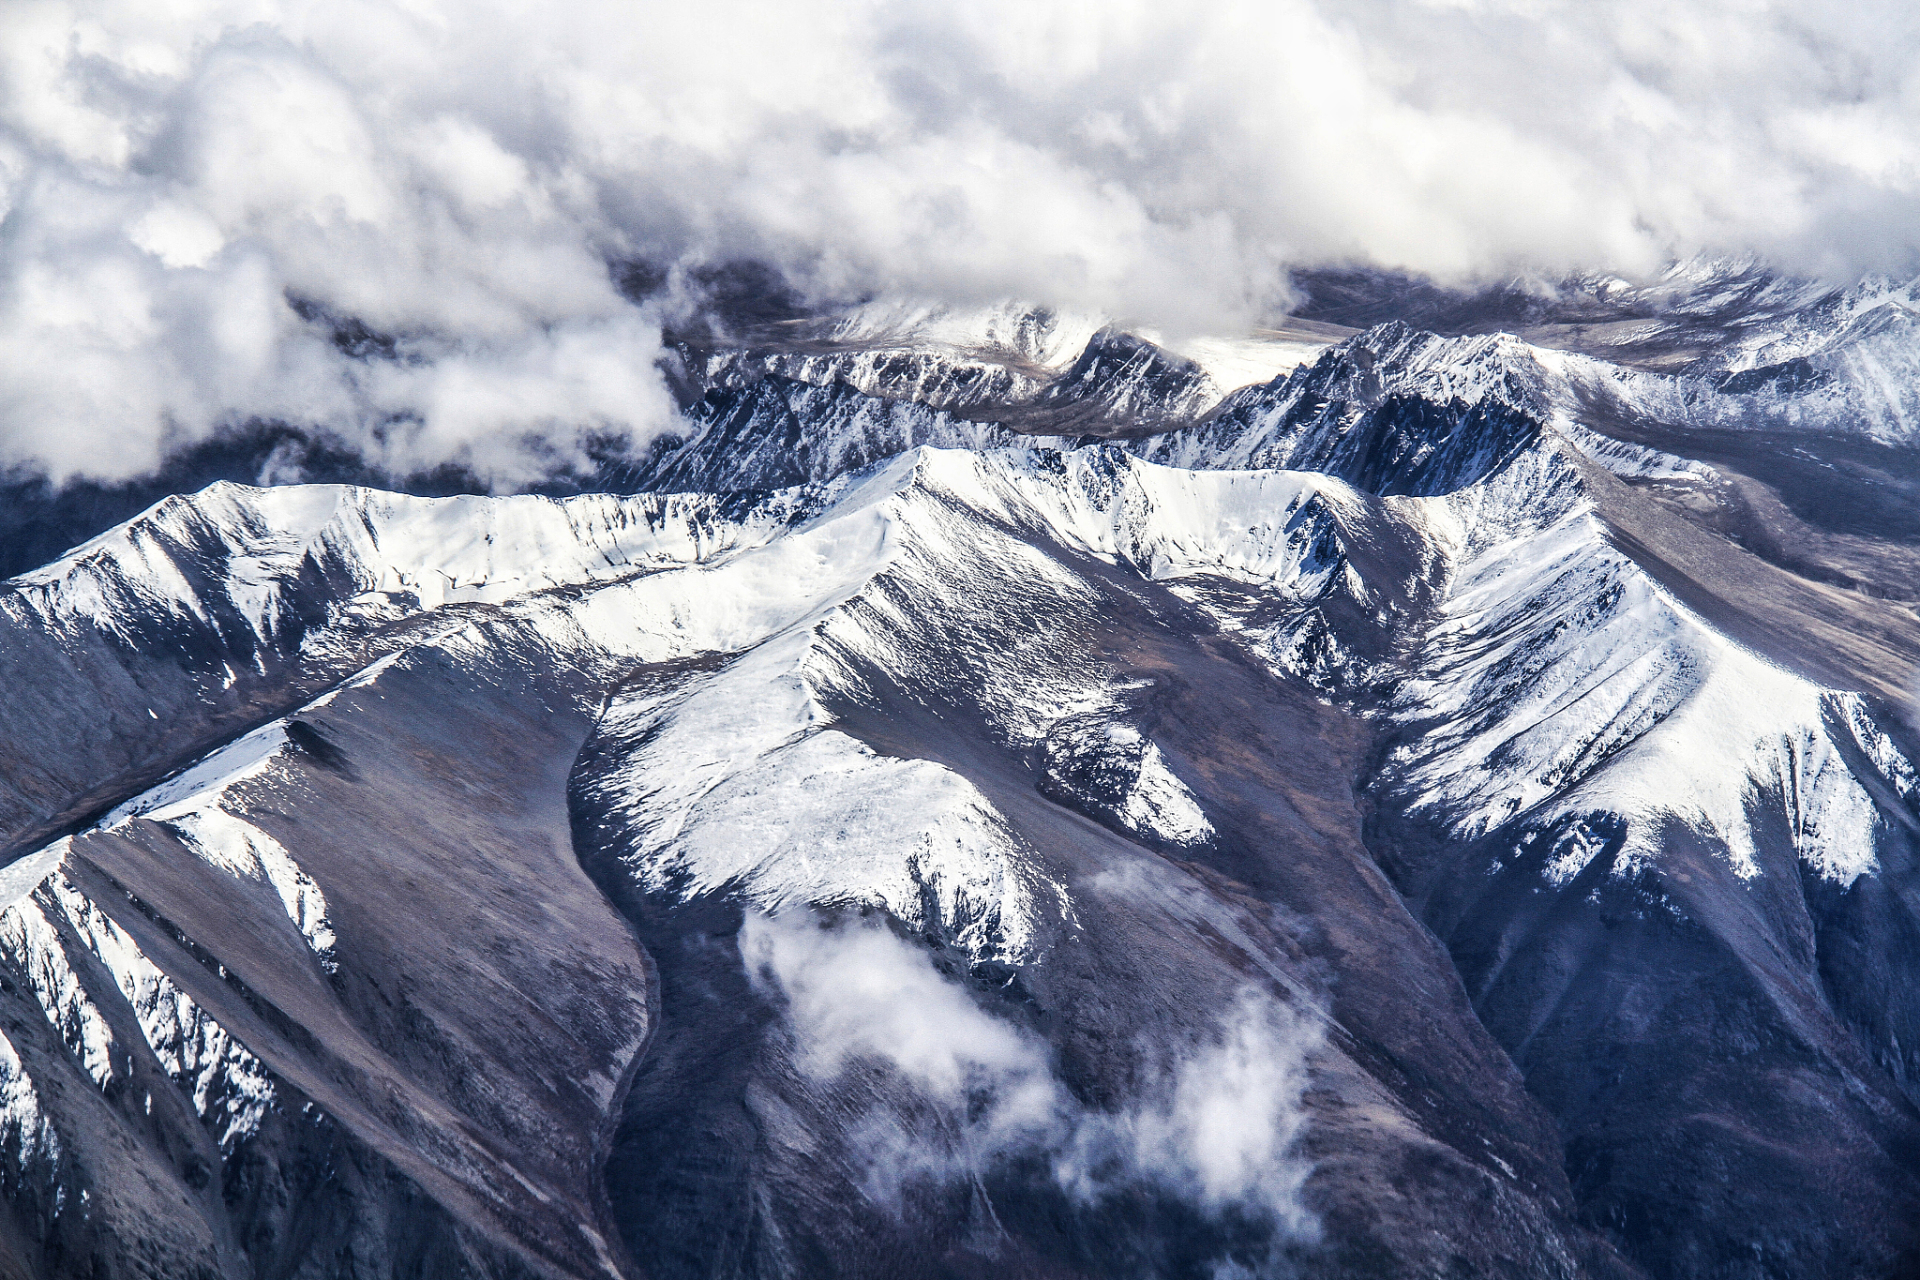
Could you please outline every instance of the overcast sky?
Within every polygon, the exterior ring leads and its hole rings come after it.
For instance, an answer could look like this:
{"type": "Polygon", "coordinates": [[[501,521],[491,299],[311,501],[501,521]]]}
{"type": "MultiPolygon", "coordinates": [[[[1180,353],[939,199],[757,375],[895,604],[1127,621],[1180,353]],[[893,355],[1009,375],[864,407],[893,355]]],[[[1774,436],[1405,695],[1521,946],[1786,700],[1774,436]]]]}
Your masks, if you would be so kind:
{"type": "Polygon", "coordinates": [[[1912,270],[1920,224],[1920,36],[1911,5],[1607,0],[1186,3],[630,2],[449,0],[4,0],[0,34],[0,461],[119,476],[151,467],[166,444],[254,414],[328,425],[354,439],[399,418],[385,445],[395,465],[465,456],[507,485],[543,464],[515,443],[532,431],[564,455],[581,429],[656,430],[672,410],[655,372],[659,320],[616,294],[607,262],[770,261],[819,298],[893,295],[970,304],[1014,297],[1187,333],[1234,331],[1284,306],[1288,265],[1363,262],[1458,281],[1593,269],[1642,276],[1689,254],[1757,255],[1790,270],[1836,278],[1912,270]],[[416,361],[350,361],[286,304],[290,295],[410,338],[416,361]]]}

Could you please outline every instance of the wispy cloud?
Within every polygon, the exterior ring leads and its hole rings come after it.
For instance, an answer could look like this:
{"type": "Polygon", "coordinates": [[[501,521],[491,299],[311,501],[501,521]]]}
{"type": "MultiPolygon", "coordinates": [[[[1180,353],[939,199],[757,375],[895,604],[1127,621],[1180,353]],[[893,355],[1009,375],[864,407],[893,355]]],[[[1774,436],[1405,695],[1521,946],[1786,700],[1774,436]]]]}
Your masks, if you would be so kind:
{"type": "Polygon", "coordinates": [[[1133,1097],[1116,1109],[1091,1108],[1076,1100],[1053,1072],[1050,1049],[1038,1036],[984,1010],[959,983],[940,974],[926,954],[873,923],[791,912],[774,917],[749,913],[741,936],[742,954],[759,989],[784,1008],[798,1069],[820,1081],[833,1081],[855,1070],[880,1070],[907,1088],[910,1107],[876,1107],[854,1125],[870,1198],[889,1205],[917,1181],[984,1181],[998,1163],[1024,1157],[1045,1157],[1060,1188],[1083,1205],[1144,1187],[1182,1199],[1207,1214],[1231,1213],[1263,1222],[1286,1240],[1312,1239],[1319,1227],[1299,1195],[1311,1167],[1294,1150],[1305,1122],[1300,1099],[1307,1080],[1305,1057],[1319,1044],[1320,1025],[1260,990],[1244,989],[1200,1040],[1182,1047],[1142,1046],[1148,1066],[1133,1097]]]}

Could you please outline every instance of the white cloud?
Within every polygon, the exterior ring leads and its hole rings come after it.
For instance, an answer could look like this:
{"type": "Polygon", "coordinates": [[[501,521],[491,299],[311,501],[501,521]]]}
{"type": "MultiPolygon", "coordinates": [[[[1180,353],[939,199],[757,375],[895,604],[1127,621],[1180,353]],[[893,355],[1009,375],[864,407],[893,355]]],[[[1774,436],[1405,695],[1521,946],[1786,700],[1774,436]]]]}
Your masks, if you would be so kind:
{"type": "Polygon", "coordinates": [[[1691,252],[1760,253],[1794,269],[1846,274],[1912,266],[1920,173],[1910,140],[1920,124],[1920,20],[1907,5],[1621,0],[1306,0],[939,5],[927,0],[679,5],[582,0],[11,0],[0,22],[0,458],[115,474],[152,464],[165,431],[193,435],[250,413],[325,423],[358,437],[396,413],[425,423],[386,448],[394,465],[426,464],[465,450],[507,484],[540,463],[513,443],[533,432],[564,456],[584,429],[656,430],[671,411],[650,369],[656,342],[608,281],[607,259],[770,260],[819,295],[905,294],[965,303],[1011,296],[1118,315],[1173,331],[1233,328],[1282,300],[1285,265],[1352,260],[1464,279],[1525,269],[1646,271],[1691,252]],[[367,373],[285,309],[288,292],[420,343],[415,355],[448,373],[367,373]]]}
{"type": "Polygon", "coordinates": [[[1060,1178],[1085,1198],[1096,1198],[1116,1177],[1147,1175],[1210,1210],[1250,1205],[1265,1212],[1293,1238],[1311,1238],[1318,1225],[1299,1197],[1311,1167],[1292,1152],[1306,1121],[1300,1102],[1307,1077],[1302,1055],[1318,1040],[1318,1031],[1266,996],[1247,989],[1222,1021],[1217,1040],[1166,1066],[1161,1088],[1130,1110],[1083,1117],[1057,1167],[1060,1178]]]}
{"type": "Polygon", "coordinates": [[[999,1159],[1037,1153],[1048,1157],[1060,1187],[1086,1204],[1128,1187],[1152,1185],[1216,1214],[1229,1209],[1263,1218],[1285,1239],[1313,1239],[1319,1226],[1299,1196],[1311,1166],[1293,1150],[1306,1121],[1300,1098],[1307,1082],[1306,1057],[1321,1041],[1320,1025],[1252,987],[1242,991],[1207,1037],[1183,1048],[1141,1046],[1151,1060],[1132,1099],[1113,1111],[1080,1105],[1053,1074],[1048,1046],[1032,1033],[985,1012],[961,985],[940,975],[926,954],[876,924],[795,913],[771,916],[748,912],[741,935],[742,954],[757,988],[783,1005],[798,1068],[818,1080],[836,1080],[854,1068],[880,1066],[909,1087],[919,1107],[896,1111],[876,1108],[853,1127],[868,1169],[867,1191],[876,1202],[892,1204],[913,1180],[980,1180],[999,1159]]]}
{"type": "Polygon", "coordinates": [[[225,245],[225,239],[218,225],[202,211],[191,206],[163,201],[153,206],[132,225],[129,237],[135,245],[154,255],[168,268],[205,267],[225,245]]]}

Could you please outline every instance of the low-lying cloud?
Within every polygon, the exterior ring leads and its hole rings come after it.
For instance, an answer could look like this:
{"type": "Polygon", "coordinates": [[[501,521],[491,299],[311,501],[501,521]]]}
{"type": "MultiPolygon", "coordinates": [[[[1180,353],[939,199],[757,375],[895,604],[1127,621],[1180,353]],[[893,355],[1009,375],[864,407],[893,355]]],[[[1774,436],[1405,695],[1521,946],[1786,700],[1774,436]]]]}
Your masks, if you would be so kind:
{"type": "Polygon", "coordinates": [[[1305,1059],[1321,1039],[1320,1025],[1257,989],[1244,989],[1203,1041],[1180,1049],[1147,1045],[1152,1060],[1137,1095],[1118,1110],[1099,1110],[1081,1105],[1054,1075],[1047,1046],[1037,1036],[982,1010],[960,985],[941,976],[925,953],[877,924],[798,913],[770,916],[748,913],[741,936],[742,955],[758,988],[785,1008],[797,1068],[818,1080],[834,1080],[855,1067],[881,1066],[909,1086],[925,1114],[875,1112],[854,1133],[867,1165],[866,1193],[878,1203],[892,1203],[917,1180],[981,1182],[999,1161],[1042,1155],[1061,1189],[1083,1205],[1144,1185],[1179,1198],[1205,1212],[1263,1221],[1284,1240],[1312,1240],[1319,1226],[1299,1195],[1311,1167],[1294,1149],[1304,1125],[1305,1059]]]}
{"type": "Polygon", "coordinates": [[[903,295],[967,304],[1013,296],[1184,331],[1233,329],[1286,304],[1288,266],[1360,262],[1461,280],[1593,269],[1645,274],[1688,254],[1758,254],[1791,270],[1843,275],[1912,268],[1920,207],[1920,17],[1907,5],[1713,0],[1493,0],[939,4],[909,0],[808,4],[483,0],[13,0],[0,15],[0,461],[113,477],[149,468],[166,447],[250,416],[327,426],[397,469],[459,457],[503,485],[535,475],[597,432],[649,436],[674,413],[654,366],[661,316],[622,297],[608,264],[642,260],[670,270],[749,259],[772,264],[816,299],[903,295]],[[372,355],[346,350],[314,316],[350,317],[395,342],[372,355]]]}

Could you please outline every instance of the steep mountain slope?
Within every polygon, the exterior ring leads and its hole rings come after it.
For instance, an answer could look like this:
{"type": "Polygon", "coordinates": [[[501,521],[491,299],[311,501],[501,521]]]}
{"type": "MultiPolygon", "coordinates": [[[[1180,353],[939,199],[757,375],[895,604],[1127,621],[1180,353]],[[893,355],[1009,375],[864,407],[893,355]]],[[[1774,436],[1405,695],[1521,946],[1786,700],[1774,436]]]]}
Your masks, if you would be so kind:
{"type": "MultiPolygon", "coordinates": [[[[1282,377],[1233,390],[1138,338],[997,313],[979,321],[869,314],[758,347],[689,353],[689,429],[626,473],[638,496],[418,499],[341,486],[219,487],[168,502],[6,588],[0,600],[0,825],[15,861],[0,872],[6,1260],[24,1275],[1120,1275],[1901,1276],[1920,1263],[1918,744],[1904,717],[1920,624],[1902,602],[1856,588],[1909,553],[1902,537],[1844,528],[1754,459],[1866,393],[1843,360],[1823,383],[1625,369],[1498,335],[1445,338],[1390,324],[1347,339],[1282,377]],[[1826,534],[1791,554],[1740,531],[1782,511],[1826,534]]],[[[1857,322],[1823,302],[1794,332],[1857,322]]]]}
{"type": "Polygon", "coordinates": [[[1372,845],[1411,902],[1449,946],[1481,1014],[1561,1122],[1580,1198],[1659,1274],[1701,1274],[1758,1274],[1876,1273],[1904,1248],[1884,1225],[1913,1221],[1911,1063],[1900,1039],[1914,1003],[1896,990],[1913,962],[1911,908],[1897,905],[1911,879],[1914,790],[1912,735],[1900,715],[1914,660],[1911,614],[1802,583],[1671,520],[1592,462],[1601,458],[1631,475],[1707,486],[1712,471],[1591,439],[1565,408],[1578,403],[1529,352],[1506,338],[1443,343],[1389,330],[1369,337],[1393,378],[1375,387],[1332,364],[1291,384],[1271,407],[1216,426],[1213,447],[1253,460],[1312,465],[1388,489],[1439,490],[1454,517],[1447,588],[1408,673],[1385,692],[1391,730],[1371,786],[1381,799],[1372,845]],[[1830,1223],[1780,1211],[1839,1182],[1855,1195],[1871,1184],[1892,1193],[1838,1241],[1830,1223]],[[1436,400],[1453,405],[1459,432],[1426,431],[1436,400]]]}

